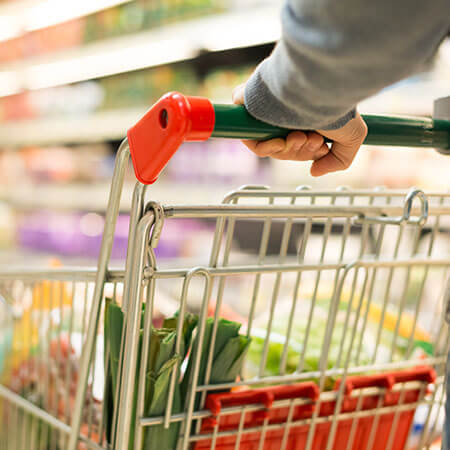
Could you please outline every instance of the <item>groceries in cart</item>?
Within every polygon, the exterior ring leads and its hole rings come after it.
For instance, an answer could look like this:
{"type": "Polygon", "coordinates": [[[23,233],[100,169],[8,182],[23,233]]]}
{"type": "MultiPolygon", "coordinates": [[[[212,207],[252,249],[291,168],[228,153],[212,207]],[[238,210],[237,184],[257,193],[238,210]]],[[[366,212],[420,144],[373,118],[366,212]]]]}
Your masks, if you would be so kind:
{"type": "MultiPolygon", "coordinates": [[[[177,377],[172,412],[175,414],[184,411],[189,384],[193,375],[194,358],[190,349],[192,340],[199,340],[199,335],[192,337],[198,323],[198,316],[189,312],[184,316],[182,326],[177,325],[180,319],[178,313],[173,317],[165,319],[161,328],[151,327],[148,334],[144,332],[145,307],[141,314],[141,325],[139,345],[139,354],[143,351],[144,346],[148,344],[148,362],[144,376],[147,382],[144,400],[144,411],[146,415],[157,417],[165,413],[172,376],[177,377]],[[184,373],[180,370],[183,364],[185,368],[184,373]],[[146,337],[148,342],[143,342],[146,337]]],[[[239,334],[241,324],[224,319],[220,319],[217,324],[212,370],[208,375],[209,382],[213,384],[234,381],[240,372],[250,341],[247,337],[239,334]]],[[[121,308],[118,304],[107,300],[105,320],[105,338],[109,344],[110,354],[106,383],[111,387],[106,391],[109,397],[104,400],[112,407],[108,408],[110,415],[107,420],[108,425],[112,423],[112,414],[114,407],[121,342],[120,338],[124,320],[121,308]]],[[[161,425],[149,428],[145,433],[143,449],[176,448],[180,424],[172,424],[168,429],[161,425]]],[[[213,319],[207,319],[200,360],[199,382],[203,384],[206,374],[206,361],[210,346],[210,338],[213,326],[213,319]]],[[[110,427],[106,434],[111,434],[110,427]]],[[[138,400],[135,396],[134,404],[138,400]]]]}
{"type": "MultiPolygon", "coordinates": [[[[266,419],[268,424],[284,423],[290,414],[292,420],[304,420],[313,414],[313,406],[320,398],[318,375],[287,386],[279,386],[277,382],[246,385],[244,380],[257,377],[266,336],[263,330],[267,320],[267,313],[258,315],[250,331],[245,318],[224,302],[219,311],[215,301],[209,301],[197,378],[199,385],[228,384],[241,380],[240,388],[213,390],[204,399],[198,392],[194,407],[199,409],[202,399],[213,416],[200,422],[200,435],[210,436],[213,431],[239,430],[241,413],[223,414],[227,408],[255,404],[255,412],[248,412],[243,427],[261,426],[266,419]],[[213,329],[215,334],[212,365],[208,368],[207,363],[213,329]],[[301,402],[289,413],[289,408],[276,406],[281,402],[301,402]],[[214,320],[216,314],[232,319],[222,318],[214,320]],[[261,406],[267,412],[261,415],[261,406]]],[[[72,292],[70,283],[44,281],[22,292],[23,298],[31,297],[30,306],[8,324],[13,324],[12,348],[5,359],[10,371],[3,370],[3,382],[12,390],[38,406],[49,410],[62,420],[69,417],[74,404],[78,374],[78,359],[81,352],[79,327],[84,327],[69,312],[85,292],[72,292]],[[37,377],[47,377],[46,392],[36,391],[37,377]],[[46,347],[43,353],[40,345],[46,347]]],[[[144,375],[147,381],[144,402],[145,417],[159,417],[165,414],[172,376],[176,378],[172,414],[182,413],[187,406],[187,395],[194,371],[196,345],[199,338],[199,315],[186,311],[181,327],[179,311],[169,318],[154,310],[146,315],[147,304],[143,302],[139,343],[140,356],[147,338],[148,364],[144,375]],[[145,328],[146,320],[151,322],[150,328],[145,328]]],[[[117,400],[121,339],[124,322],[123,310],[117,300],[107,297],[104,312],[104,341],[98,340],[95,364],[101,367],[85,394],[86,411],[82,418],[81,433],[96,441],[104,439],[111,443],[113,436],[114,412],[117,400]]],[[[391,374],[349,376],[346,380],[347,410],[351,414],[358,406],[352,394],[362,387],[383,386],[393,390],[392,396],[385,398],[386,405],[413,404],[424,393],[413,382],[433,383],[435,375],[431,368],[424,367],[391,374]],[[395,386],[404,381],[412,383],[401,397],[395,386]]],[[[308,335],[306,318],[311,302],[301,300],[290,335],[289,347],[285,346],[287,320],[275,321],[272,326],[264,375],[273,377],[279,374],[283,350],[287,348],[285,369],[287,374],[297,371],[302,353],[301,341],[308,335]]],[[[311,351],[306,357],[301,372],[317,374],[326,321],[327,300],[317,300],[313,326],[310,331],[308,347],[311,351]]],[[[175,449],[181,432],[181,422],[174,422],[167,428],[162,424],[145,428],[142,440],[142,449],[175,449]]],[[[404,444],[408,437],[408,430],[413,420],[414,410],[409,410],[399,415],[400,431],[396,439],[404,444]]],[[[64,448],[64,442],[43,420],[38,426],[35,436],[40,440],[42,435],[64,448]]],[[[309,428],[303,426],[294,428],[286,442],[304,448],[309,428]]],[[[332,338],[328,368],[336,366],[338,353],[342,348],[340,339],[332,338]]],[[[261,432],[243,436],[241,448],[252,448],[261,440],[261,432]]],[[[362,400],[360,408],[370,411],[379,407],[379,393],[362,400]]],[[[282,429],[267,432],[264,442],[276,445],[283,440],[284,433],[282,429]]],[[[320,406],[320,416],[332,415],[337,402],[332,397],[320,406]]],[[[218,448],[234,448],[235,437],[218,438],[218,448]]],[[[332,391],[339,389],[340,375],[326,380],[325,389],[332,391]]],[[[349,439],[350,420],[335,431],[343,439],[349,439]]],[[[198,439],[196,450],[211,448],[210,438],[198,439]]],[[[363,346],[359,363],[369,364],[370,351],[363,346]]],[[[384,420],[378,431],[388,436],[391,423],[384,420]]],[[[288,317],[288,303],[280,304],[279,317],[288,317]]],[[[318,428],[316,439],[330,431],[328,424],[318,428]]],[[[338,320],[335,329],[342,339],[343,318],[338,320]]],[[[367,416],[360,421],[369,430],[373,419],[367,416]]],[[[396,353],[399,359],[406,356],[400,344],[396,353]]],[[[348,311],[348,301],[344,301],[340,315],[348,311]]],[[[129,448],[133,448],[134,436],[131,432],[129,448]]],[[[358,442],[371,436],[358,434],[358,442]]],[[[426,332],[417,332],[419,337],[426,338],[426,332]]],[[[137,395],[136,391],[133,404],[136,409],[137,395]]],[[[137,418],[133,415],[133,430],[137,418]]],[[[341,356],[350,351],[348,346],[341,356]]],[[[389,328],[389,315],[385,324],[389,328]]],[[[85,448],[80,442],[79,449],[85,448]]]]}
{"type": "MultiPolygon", "coordinates": [[[[7,450],[34,448],[45,450],[132,450],[263,450],[360,450],[413,450],[429,446],[442,432],[445,365],[448,335],[442,311],[450,267],[447,249],[449,240],[450,194],[407,191],[337,189],[327,192],[302,186],[292,191],[272,191],[264,186],[245,186],[231,193],[218,205],[167,205],[156,202],[144,186],[154,182],[183,141],[215,137],[264,139],[286,135],[286,130],[264,124],[249,116],[242,106],[214,105],[208,100],[171,93],[158,101],[132,129],[118,150],[97,268],[58,268],[0,272],[0,308],[7,310],[1,347],[0,416],[6,426],[0,429],[0,438],[7,450]],[[169,223],[187,219],[208,221],[206,255],[200,251],[193,260],[163,260],[157,252],[169,223]],[[110,262],[124,179],[130,157],[138,180],[133,195],[125,267],[112,269],[110,262]],[[237,234],[240,222],[246,222],[255,244],[253,253],[239,248],[237,234]],[[278,243],[269,251],[270,238],[278,243]]],[[[428,119],[365,117],[370,130],[366,144],[384,144],[391,135],[395,145],[411,145],[411,129],[417,145],[448,144],[448,125],[428,119]]],[[[188,239],[185,226],[179,233],[180,240],[188,239]]]]}
{"type": "MultiPolygon", "coordinates": [[[[351,302],[343,297],[338,311],[328,354],[327,368],[342,366],[347,355],[353,365],[364,366],[374,363],[386,363],[391,360],[400,361],[408,357],[408,340],[413,330],[414,321],[408,312],[404,312],[399,320],[395,311],[385,310],[383,324],[379,333],[382,308],[376,303],[363,300],[362,305],[363,310],[367,310],[367,323],[363,330],[363,320],[352,338],[350,328],[358,320],[357,301],[351,302]],[[397,321],[399,324],[399,337],[391,356],[392,342],[397,321]],[[380,336],[377,343],[377,333],[380,336]]],[[[263,373],[271,375],[278,375],[282,369],[285,373],[302,372],[315,372],[319,370],[319,362],[327,326],[330,299],[316,299],[314,308],[310,299],[299,299],[295,314],[295,319],[290,323],[288,319],[292,313],[292,302],[282,302],[277,305],[277,313],[272,321],[266,363],[263,373]],[[299,357],[304,353],[304,358],[299,357]]],[[[263,313],[255,319],[251,331],[252,341],[246,366],[248,376],[258,376],[259,364],[267,337],[268,313],[263,313]]],[[[416,325],[414,332],[414,350],[411,359],[424,358],[432,354],[431,336],[416,325]]],[[[329,378],[324,387],[331,390],[336,379],[329,378]]]]}

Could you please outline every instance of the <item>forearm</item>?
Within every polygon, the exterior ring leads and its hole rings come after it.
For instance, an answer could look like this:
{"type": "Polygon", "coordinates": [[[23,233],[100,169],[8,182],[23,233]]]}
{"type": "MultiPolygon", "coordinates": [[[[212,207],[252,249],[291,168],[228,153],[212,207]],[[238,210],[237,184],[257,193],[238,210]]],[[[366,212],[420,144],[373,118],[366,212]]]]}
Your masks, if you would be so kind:
{"type": "Polygon", "coordinates": [[[339,0],[289,0],[282,12],[283,34],[272,55],[259,66],[247,84],[245,92],[245,104],[252,115],[267,122],[295,129],[314,129],[339,128],[354,116],[355,107],[359,101],[419,69],[434,52],[449,27],[450,5],[449,0],[434,0],[430,2],[406,0],[339,0]]]}

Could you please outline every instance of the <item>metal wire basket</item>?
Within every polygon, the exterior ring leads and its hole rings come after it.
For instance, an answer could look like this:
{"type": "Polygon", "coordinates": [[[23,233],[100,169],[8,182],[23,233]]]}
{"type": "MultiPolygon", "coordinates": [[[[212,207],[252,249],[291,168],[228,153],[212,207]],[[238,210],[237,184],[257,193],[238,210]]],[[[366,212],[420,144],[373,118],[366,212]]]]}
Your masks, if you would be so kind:
{"type": "MultiPolygon", "coordinates": [[[[383,189],[318,191],[302,186],[290,192],[273,191],[263,186],[245,186],[227,195],[221,205],[165,205],[146,199],[152,194],[145,184],[137,183],[133,196],[127,257],[123,271],[108,268],[125,169],[131,152],[138,178],[146,183],[154,180],[181,141],[219,135],[262,138],[274,135],[274,128],[251,120],[240,107],[216,107],[213,119],[204,114],[212,109],[206,100],[186,99],[178,94],[163,98],[129,134],[117,157],[97,269],[1,270],[0,295],[9,312],[5,322],[14,334],[3,359],[0,389],[0,414],[4,425],[0,431],[0,449],[125,449],[129,448],[232,449],[380,449],[428,448],[442,427],[445,365],[449,341],[443,306],[449,294],[450,244],[450,193],[399,192],[383,189]],[[167,222],[201,219],[208,223],[204,248],[195,261],[168,263],[157,256],[167,222]],[[222,327],[237,322],[227,344],[239,346],[232,359],[220,346],[222,327]],[[169,297],[177,314],[163,334],[156,312],[166,310],[169,297]],[[155,341],[160,353],[170,339],[170,351],[161,365],[155,364],[155,341]],[[186,338],[186,319],[194,317],[189,342],[186,338]],[[150,151],[148,145],[152,140],[164,146],[150,151]],[[111,322],[113,304],[121,321],[111,322]],[[247,129],[237,129],[229,115],[247,129]]],[[[418,146],[426,145],[419,137],[424,121],[389,122],[367,117],[371,144],[384,143],[392,130],[393,144],[402,145],[402,133],[410,144],[413,129],[418,146]]],[[[434,127],[428,123],[426,131],[429,146],[434,132],[442,147],[448,141],[449,124],[441,121],[434,127]]],[[[189,227],[183,238],[189,243],[189,227]]]]}

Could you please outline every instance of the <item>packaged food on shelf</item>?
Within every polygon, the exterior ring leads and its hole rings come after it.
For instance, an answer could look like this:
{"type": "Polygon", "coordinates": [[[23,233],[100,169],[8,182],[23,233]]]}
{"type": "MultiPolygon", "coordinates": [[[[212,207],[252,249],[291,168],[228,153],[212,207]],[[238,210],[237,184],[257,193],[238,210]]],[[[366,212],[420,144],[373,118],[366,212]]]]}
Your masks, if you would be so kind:
{"type": "Polygon", "coordinates": [[[37,111],[31,100],[29,93],[25,92],[18,94],[0,98],[0,122],[13,121],[27,119],[33,119],[39,116],[39,111],[37,111]]]}
{"type": "Polygon", "coordinates": [[[2,45],[0,45],[0,63],[5,64],[25,57],[22,52],[22,38],[12,38],[2,42],[2,45]]]}
{"type": "Polygon", "coordinates": [[[0,202],[0,249],[8,249],[14,246],[16,237],[16,217],[14,212],[10,205],[0,202]]]}
{"type": "Polygon", "coordinates": [[[201,143],[185,143],[174,156],[166,171],[165,176],[172,181],[193,183],[208,186],[212,186],[216,184],[226,184],[235,185],[244,183],[250,181],[257,182],[259,178],[263,179],[258,158],[245,147],[241,142],[234,140],[212,140],[201,143]]]}
{"type": "Polygon", "coordinates": [[[146,30],[176,21],[181,21],[190,19],[197,16],[219,11],[223,8],[224,2],[220,2],[215,0],[137,0],[90,15],[86,17],[86,26],[84,38],[85,43],[112,37],[121,36],[146,30]]]}
{"type": "Polygon", "coordinates": [[[104,92],[101,86],[96,82],[91,81],[70,85],[25,92],[18,94],[0,98],[0,121],[11,121],[49,117],[56,117],[89,114],[99,109],[103,105],[104,92]]]}
{"type": "Polygon", "coordinates": [[[41,29],[26,32],[21,36],[15,37],[2,42],[0,46],[0,63],[7,63],[49,53],[69,49],[81,45],[83,41],[85,23],[85,19],[81,18],[77,18],[66,22],[41,29]]]}
{"type": "MultiPolygon", "coordinates": [[[[22,247],[48,253],[52,253],[63,256],[79,256],[89,258],[97,258],[100,247],[104,221],[101,215],[94,213],[70,213],[43,211],[21,215],[18,222],[17,233],[18,244],[22,247]]],[[[129,217],[125,216],[120,216],[117,221],[116,232],[112,257],[122,259],[126,256],[129,217]]]]}
{"type": "Polygon", "coordinates": [[[54,188],[58,189],[58,183],[64,183],[99,182],[105,179],[109,180],[113,170],[114,156],[109,145],[100,143],[94,144],[71,146],[27,147],[17,151],[0,151],[0,169],[4,175],[0,186],[12,186],[17,185],[17,179],[25,180],[25,184],[33,183],[40,184],[48,182],[54,183],[54,188]]]}
{"type": "Polygon", "coordinates": [[[66,22],[26,33],[23,38],[23,44],[24,48],[23,52],[26,57],[31,57],[36,55],[43,54],[65,50],[78,46],[82,44],[85,25],[85,20],[82,18],[78,18],[66,22]]]}
{"type": "Polygon", "coordinates": [[[158,98],[166,92],[176,90],[195,94],[199,92],[200,82],[191,64],[181,63],[105,77],[98,80],[78,83],[69,85],[31,91],[0,98],[0,122],[30,119],[71,117],[84,116],[99,111],[125,108],[146,107],[152,104],[158,98]]]}
{"type": "Polygon", "coordinates": [[[243,65],[241,66],[227,66],[227,68],[216,69],[211,71],[205,77],[200,90],[201,95],[211,99],[217,102],[231,102],[231,94],[234,88],[240,84],[245,83],[253,71],[255,67],[254,65],[243,65]]]}
{"type": "Polygon", "coordinates": [[[101,109],[107,110],[119,108],[141,106],[147,106],[166,92],[175,90],[195,93],[198,91],[199,81],[192,66],[188,64],[176,64],[117,75],[100,79],[99,84],[104,94],[104,100],[101,105],[101,109]]]}
{"type": "MultiPolygon", "coordinates": [[[[17,229],[17,243],[21,248],[58,255],[65,257],[83,257],[88,259],[97,258],[100,247],[104,223],[103,215],[96,213],[65,212],[49,211],[38,211],[19,214],[17,229]]],[[[207,222],[191,219],[187,219],[179,222],[168,222],[164,228],[159,245],[155,252],[159,258],[185,258],[200,255],[202,251],[205,236],[211,234],[211,227],[207,222]]],[[[117,260],[124,260],[126,255],[129,221],[129,215],[119,215],[117,222],[114,244],[111,257],[117,260]]]]}
{"type": "Polygon", "coordinates": [[[367,159],[371,169],[366,171],[366,183],[373,185],[383,185],[395,188],[403,188],[406,186],[419,186],[432,190],[438,190],[443,188],[443,180],[445,180],[450,169],[450,158],[446,158],[446,155],[441,155],[427,149],[399,148],[389,153],[390,167],[402,167],[402,171],[394,170],[386,170],[385,162],[386,153],[380,148],[367,149],[367,159]],[[403,164],[407,160],[409,164],[403,164]],[[420,170],[416,169],[420,166],[420,170]]]}
{"type": "Polygon", "coordinates": [[[62,114],[67,115],[75,115],[86,114],[98,110],[102,105],[104,98],[104,92],[101,86],[94,80],[75,84],[34,91],[29,93],[31,107],[37,112],[38,117],[57,117],[62,114]]]}
{"type": "Polygon", "coordinates": [[[227,2],[215,0],[133,0],[97,12],[43,28],[26,31],[19,36],[8,39],[0,44],[0,63],[7,63],[31,57],[70,49],[98,41],[142,32],[168,23],[187,20],[197,17],[224,10],[227,2]]]}

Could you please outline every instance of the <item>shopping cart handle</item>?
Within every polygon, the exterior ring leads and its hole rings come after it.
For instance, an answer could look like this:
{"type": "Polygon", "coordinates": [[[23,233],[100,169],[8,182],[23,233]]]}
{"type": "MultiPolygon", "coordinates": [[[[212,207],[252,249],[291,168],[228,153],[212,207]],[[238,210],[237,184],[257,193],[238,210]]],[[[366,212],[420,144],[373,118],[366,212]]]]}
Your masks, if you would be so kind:
{"type": "MultiPolygon", "coordinates": [[[[242,105],[234,105],[212,104],[208,99],[197,97],[187,97],[179,93],[174,92],[165,95],[157,102],[152,107],[137,124],[130,129],[127,134],[136,177],[144,184],[152,184],[183,141],[201,141],[212,137],[266,140],[272,138],[286,136],[291,130],[267,124],[252,117],[242,105]]],[[[435,148],[450,155],[450,121],[418,117],[363,115],[369,131],[363,144],[370,145],[435,148]]]]}
{"type": "MultiPolygon", "coordinates": [[[[364,142],[365,145],[384,146],[420,147],[450,149],[450,121],[419,117],[371,115],[367,114],[362,116],[368,127],[368,134],[364,142]]],[[[293,130],[277,127],[260,121],[252,117],[242,105],[230,105],[214,104],[215,122],[212,137],[264,140],[277,137],[283,137],[293,130]]]]}

